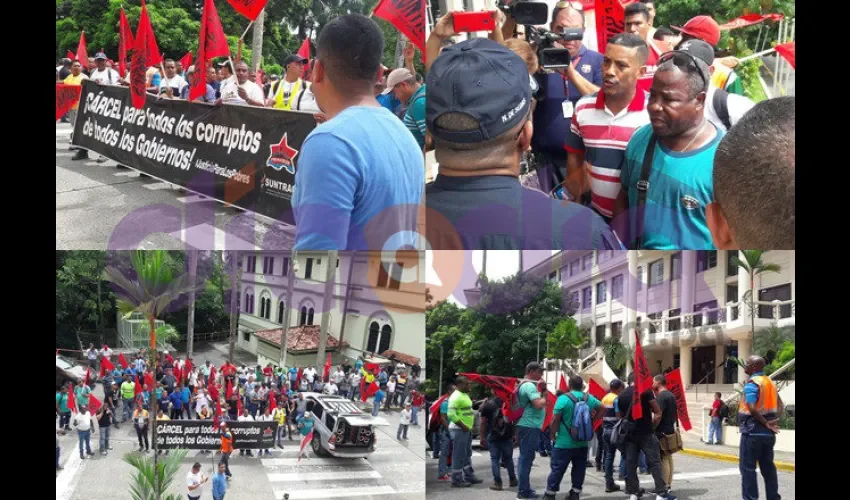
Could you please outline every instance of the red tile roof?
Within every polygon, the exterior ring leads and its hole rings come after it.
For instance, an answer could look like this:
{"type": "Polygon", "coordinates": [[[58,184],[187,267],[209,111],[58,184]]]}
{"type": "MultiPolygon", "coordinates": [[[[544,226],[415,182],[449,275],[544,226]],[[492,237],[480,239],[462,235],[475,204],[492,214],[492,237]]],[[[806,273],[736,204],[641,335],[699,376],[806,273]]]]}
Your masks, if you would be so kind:
{"type": "MultiPolygon", "coordinates": [[[[290,352],[306,352],[318,350],[320,326],[316,325],[303,325],[305,326],[292,327],[288,329],[287,336],[287,350],[290,352]]],[[[279,329],[267,330],[253,332],[260,338],[269,343],[280,346],[283,333],[283,328],[279,329]]],[[[339,341],[334,337],[328,334],[327,341],[327,349],[338,349],[339,341]]],[[[348,346],[348,341],[343,344],[348,346]]]]}
{"type": "Polygon", "coordinates": [[[400,352],[392,350],[387,350],[380,354],[380,356],[390,359],[393,357],[398,361],[411,366],[419,364],[420,360],[419,358],[400,352]]]}

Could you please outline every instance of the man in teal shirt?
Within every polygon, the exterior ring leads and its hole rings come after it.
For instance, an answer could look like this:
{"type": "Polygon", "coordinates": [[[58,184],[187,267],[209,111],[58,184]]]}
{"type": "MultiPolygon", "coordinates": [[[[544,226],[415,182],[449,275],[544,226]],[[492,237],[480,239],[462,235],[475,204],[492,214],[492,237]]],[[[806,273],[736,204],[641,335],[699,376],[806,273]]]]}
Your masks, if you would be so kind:
{"type": "Polygon", "coordinates": [[[413,135],[420,147],[424,149],[424,140],[426,128],[425,117],[426,86],[417,82],[415,75],[405,68],[399,68],[392,71],[388,77],[386,90],[382,93],[388,95],[391,91],[399,101],[407,105],[403,121],[405,125],[413,135]]]}
{"type": "Polygon", "coordinates": [[[573,422],[574,412],[577,402],[582,401],[587,397],[586,403],[591,413],[593,422],[601,419],[603,415],[601,402],[593,396],[583,392],[584,381],[579,375],[572,375],[569,380],[570,392],[559,397],[554,407],[551,431],[553,439],[555,443],[550,463],[550,474],[547,481],[547,488],[544,496],[544,500],[554,500],[556,494],[560,488],[560,484],[568,466],[572,463],[572,470],[571,475],[572,487],[566,500],[578,500],[583,486],[588,458],[588,441],[575,441],[570,432],[573,422]],[[571,400],[570,395],[577,401],[571,400]]]}
{"type": "Polygon", "coordinates": [[[91,388],[85,384],[85,380],[78,383],[78,384],[75,390],[75,394],[76,402],[78,406],[89,406],[89,400],[91,392],[91,388]]]}
{"type": "Polygon", "coordinates": [[[526,367],[524,380],[519,381],[520,385],[518,391],[518,404],[524,408],[522,416],[517,423],[517,435],[519,444],[518,475],[518,499],[538,498],[538,496],[530,487],[530,475],[531,469],[539,443],[540,433],[545,417],[546,398],[541,396],[537,384],[543,374],[543,367],[538,362],[530,362],[526,367]]]}
{"type": "MultiPolygon", "coordinates": [[[[724,133],[705,118],[705,102],[709,79],[709,68],[701,58],[691,56],[689,52],[672,51],[664,55],[655,74],[647,107],[651,123],[635,131],[627,146],[620,176],[622,188],[615,203],[613,227],[622,242],[630,242],[629,248],[664,250],[682,249],[693,250],[711,250],[715,249],[707,223],[706,207],[714,201],[713,170],[714,155],[724,133]],[[644,159],[649,148],[652,152],[652,160],[646,182],[642,178],[644,159]],[[643,207],[637,206],[640,191],[645,191],[646,201],[643,207]]],[[[692,40],[691,44],[704,43],[698,40],[692,40]]]]}

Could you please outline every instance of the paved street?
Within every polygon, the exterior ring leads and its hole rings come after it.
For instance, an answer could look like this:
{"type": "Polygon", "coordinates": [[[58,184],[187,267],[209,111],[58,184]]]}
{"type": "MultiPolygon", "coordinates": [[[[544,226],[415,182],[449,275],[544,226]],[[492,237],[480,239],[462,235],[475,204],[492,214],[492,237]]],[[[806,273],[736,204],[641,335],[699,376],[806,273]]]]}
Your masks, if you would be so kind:
{"type": "MultiPolygon", "coordinates": [[[[297,461],[298,440],[287,441],[282,449],[273,449],[271,458],[241,457],[235,452],[230,462],[233,479],[228,487],[227,500],[283,499],[288,493],[290,500],[332,498],[351,498],[361,500],[376,498],[388,498],[423,499],[425,490],[424,471],[425,440],[421,427],[410,427],[408,436],[410,441],[396,441],[395,434],[398,423],[398,413],[381,413],[392,425],[378,428],[379,435],[376,452],[367,459],[351,459],[317,458],[310,451],[307,458],[297,461]]],[[[80,461],[75,432],[60,437],[61,449],[60,463],[65,467],[56,477],[56,500],[109,500],[128,497],[128,491],[134,469],[120,458],[126,453],[138,454],[138,442],[133,428],[126,424],[113,431],[110,444],[115,448],[105,458],[98,453],[97,434],[92,437],[92,448],[96,456],[80,461]]],[[[199,451],[190,450],[169,492],[185,493],[185,477],[194,461],[202,462],[204,474],[211,475],[216,456],[212,454],[202,455],[199,451]]],[[[211,484],[205,486],[203,500],[211,499],[211,484]]],[[[98,396],[102,391],[99,385],[95,392],[98,396]]]]}
{"type": "MultiPolygon", "coordinates": [[[[674,469],[673,492],[680,500],[737,500],[741,499],[740,478],[737,465],[732,463],[689,456],[680,453],[675,456],[674,469]]],[[[508,488],[500,493],[489,489],[493,479],[490,471],[489,452],[474,447],[472,462],[477,475],[486,482],[464,489],[452,488],[448,482],[437,482],[438,460],[427,458],[427,487],[429,500],[458,498],[469,499],[504,500],[516,498],[516,488],[508,488]]],[[[606,494],[604,486],[604,474],[592,468],[587,471],[581,500],[623,499],[628,497],[623,492],[606,494]]],[[[541,496],[544,492],[549,470],[549,460],[538,455],[533,464],[531,475],[531,485],[541,496]]],[[[780,494],[784,500],[795,499],[795,474],[779,471],[780,494]]],[[[557,499],[562,500],[570,487],[569,468],[562,483],[557,499]]],[[[650,475],[641,475],[641,486],[649,490],[654,486],[650,475]]],[[[764,485],[759,475],[760,492],[764,496],[764,485]]],[[[507,485],[507,472],[502,468],[503,482],[507,485]]],[[[644,495],[647,500],[654,500],[654,496],[644,495]]],[[[618,481],[621,488],[625,489],[624,482],[618,481]]],[[[619,453],[615,460],[615,468],[619,461],[619,453]]],[[[517,449],[513,460],[517,461],[517,449]]]]}
{"type": "Polygon", "coordinates": [[[71,128],[69,124],[56,123],[56,249],[186,249],[188,245],[196,248],[221,250],[225,249],[289,248],[294,240],[293,228],[221,203],[199,195],[179,191],[177,187],[150,177],[144,178],[132,169],[118,169],[115,161],[97,162],[99,155],[90,152],[90,160],[72,161],[73,151],[68,151],[71,128]]]}

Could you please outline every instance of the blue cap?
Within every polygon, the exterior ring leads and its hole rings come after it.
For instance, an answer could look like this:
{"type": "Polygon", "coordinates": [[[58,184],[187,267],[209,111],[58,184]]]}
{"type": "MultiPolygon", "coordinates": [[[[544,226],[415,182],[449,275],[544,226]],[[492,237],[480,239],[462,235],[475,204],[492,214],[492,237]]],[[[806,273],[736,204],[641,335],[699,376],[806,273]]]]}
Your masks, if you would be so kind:
{"type": "Polygon", "coordinates": [[[482,38],[475,38],[445,48],[435,60],[427,77],[426,120],[427,128],[433,137],[453,143],[470,143],[483,142],[501,135],[522,123],[528,115],[532,99],[527,65],[521,58],[509,49],[494,41],[482,38]],[[436,120],[444,114],[453,112],[465,113],[480,123],[479,130],[467,131],[453,131],[440,128],[435,125],[436,120]]]}

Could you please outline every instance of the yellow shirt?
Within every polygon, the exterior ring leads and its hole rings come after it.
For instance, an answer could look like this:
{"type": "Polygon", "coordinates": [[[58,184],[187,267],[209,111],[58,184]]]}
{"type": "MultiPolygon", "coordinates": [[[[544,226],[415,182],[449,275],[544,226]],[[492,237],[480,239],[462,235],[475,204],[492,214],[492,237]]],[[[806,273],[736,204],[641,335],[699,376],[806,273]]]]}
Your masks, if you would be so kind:
{"type": "Polygon", "coordinates": [[[279,407],[274,410],[274,412],[273,419],[279,423],[279,425],[284,425],[286,421],[286,409],[282,408],[283,407],[279,407]]]}
{"type": "MultiPolygon", "coordinates": [[[[82,81],[89,78],[85,74],[81,73],[76,77],[72,74],[66,77],[63,83],[67,85],[75,85],[80,86],[82,81]]],[[[77,102],[70,108],[77,111],[79,102],[77,102]]]]}
{"type": "Polygon", "coordinates": [[[292,105],[295,101],[303,82],[300,78],[290,86],[290,93],[287,99],[284,96],[284,85],[288,83],[285,80],[281,80],[277,87],[277,91],[275,97],[275,102],[273,106],[275,109],[292,110],[292,105]]]}

